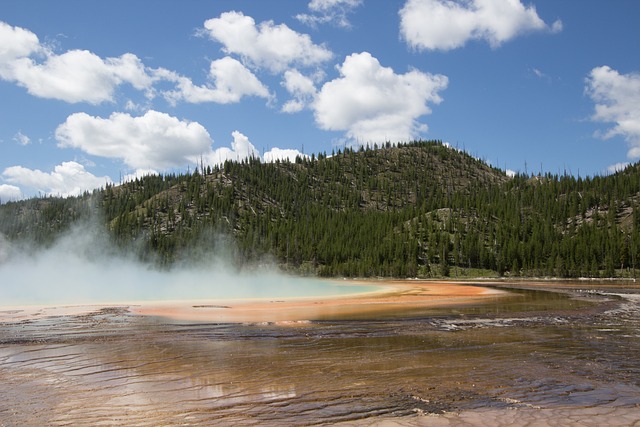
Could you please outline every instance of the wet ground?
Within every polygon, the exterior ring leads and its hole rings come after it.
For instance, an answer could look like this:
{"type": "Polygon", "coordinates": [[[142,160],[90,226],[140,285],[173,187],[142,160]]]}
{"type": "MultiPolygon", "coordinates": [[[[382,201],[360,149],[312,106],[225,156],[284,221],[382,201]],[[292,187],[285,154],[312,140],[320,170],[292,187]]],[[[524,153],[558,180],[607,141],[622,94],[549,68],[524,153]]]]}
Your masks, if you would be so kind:
{"type": "Polygon", "coordinates": [[[277,426],[284,425],[400,426],[499,425],[640,425],[640,287],[615,284],[546,284],[547,290],[521,283],[510,297],[471,306],[382,313],[281,324],[258,323],[248,324],[183,323],[159,318],[132,315],[125,306],[104,308],[88,314],[0,323],[0,426],[198,426],[221,425],[277,426]]]}

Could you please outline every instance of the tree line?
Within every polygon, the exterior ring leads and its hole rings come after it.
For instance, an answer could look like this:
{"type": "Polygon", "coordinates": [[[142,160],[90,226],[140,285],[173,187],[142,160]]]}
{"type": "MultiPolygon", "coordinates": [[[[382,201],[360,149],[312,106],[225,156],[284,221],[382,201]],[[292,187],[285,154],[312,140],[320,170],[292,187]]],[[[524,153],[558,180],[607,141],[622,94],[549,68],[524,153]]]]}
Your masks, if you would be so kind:
{"type": "Polygon", "coordinates": [[[614,175],[582,178],[569,175],[517,175],[512,177],[474,157],[436,141],[416,141],[408,144],[346,150],[266,164],[255,158],[214,167],[199,167],[193,173],[148,176],[71,199],[48,198],[8,203],[0,207],[1,233],[12,239],[35,235],[43,245],[81,218],[94,214],[105,227],[116,245],[135,247],[139,257],[166,266],[200,251],[227,251],[238,265],[267,261],[278,263],[281,268],[303,274],[356,277],[423,277],[470,276],[636,277],[640,248],[638,200],[640,196],[640,172],[636,164],[614,175]]]}

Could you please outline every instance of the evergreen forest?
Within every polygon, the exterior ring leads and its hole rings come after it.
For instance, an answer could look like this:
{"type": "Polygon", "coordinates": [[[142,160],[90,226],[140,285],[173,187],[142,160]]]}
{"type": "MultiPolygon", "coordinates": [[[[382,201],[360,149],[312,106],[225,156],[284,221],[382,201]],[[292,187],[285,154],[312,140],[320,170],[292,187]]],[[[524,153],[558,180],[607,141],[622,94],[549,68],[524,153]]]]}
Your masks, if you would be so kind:
{"type": "Polygon", "coordinates": [[[581,178],[566,174],[519,174],[512,177],[466,153],[436,141],[417,141],[407,144],[345,150],[272,163],[252,159],[211,167],[201,166],[185,174],[153,175],[70,198],[42,197],[0,204],[0,232],[8,242],[30,241],[45,248],[76,224],[89,219],[106,233],[115,246],[131,252],[131,256],[167,268],[202,251],[225,251],[238,267],[268,262],[292,273],[330,277],[520,277],[635,277],[640,267],[640,168],[636,164],[612,175],[581,178]]]}

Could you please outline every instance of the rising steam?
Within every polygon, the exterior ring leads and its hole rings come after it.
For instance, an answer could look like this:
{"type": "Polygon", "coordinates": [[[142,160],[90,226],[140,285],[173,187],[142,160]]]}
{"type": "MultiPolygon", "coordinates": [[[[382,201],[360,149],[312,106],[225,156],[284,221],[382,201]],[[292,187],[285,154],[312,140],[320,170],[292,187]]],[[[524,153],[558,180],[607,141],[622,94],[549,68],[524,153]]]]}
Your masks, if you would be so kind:
{"type": "Polygon", "coordinates": [[[342,293],[334,288],[319,286],[319,281],[296,278],[279,274],[275,268],[266,264],[253,267],[250,272],[237,271],[220,250],[211,253],[201,246],[189,252],[190,256],[176,266],[168,270],[162,270],[136,261],[135,255],[128,255],[108,242],[98,226],[77,226],[46,249],[12,244],[0,236],[0,306],[107,303],[166,300],[261,298],[271,298],[342,293]]]}

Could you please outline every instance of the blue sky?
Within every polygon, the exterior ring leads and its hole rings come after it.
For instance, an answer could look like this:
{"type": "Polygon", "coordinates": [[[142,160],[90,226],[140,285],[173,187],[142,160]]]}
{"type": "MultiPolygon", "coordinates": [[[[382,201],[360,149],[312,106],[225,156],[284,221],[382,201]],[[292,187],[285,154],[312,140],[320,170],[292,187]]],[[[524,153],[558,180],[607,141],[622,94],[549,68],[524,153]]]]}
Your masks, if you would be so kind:
{"type": "Polygon", "coordinates": [[[144,173],[191,170],[197,162],[212,164],[253,155],[268,161],[388,140],[441,139],[505,170],[589,175],[605,174],[640,158],[640,2],[633,0],[460,0],[287,0],[93,1],[3,0],[0,4],[0,202],[38,195],[71,195],[144,173]]]}

